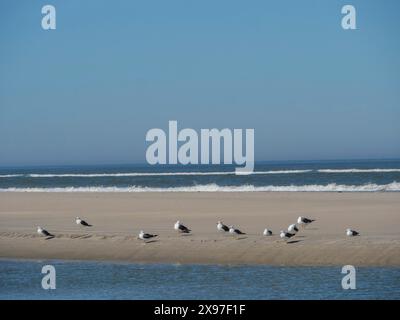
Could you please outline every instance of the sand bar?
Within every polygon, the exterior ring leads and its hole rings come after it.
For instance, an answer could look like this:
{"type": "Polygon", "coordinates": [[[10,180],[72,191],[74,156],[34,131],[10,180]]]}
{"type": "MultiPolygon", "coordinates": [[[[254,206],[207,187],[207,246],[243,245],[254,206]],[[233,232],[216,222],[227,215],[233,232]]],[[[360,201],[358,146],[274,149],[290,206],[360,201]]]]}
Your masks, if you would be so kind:
{"type": "Polygon", "coordinates": [[[147,263],[190,263],[283,265],[287,266],[310,265],[400,266],[400,193],[311,193],[291,192],[227,193],[21,193],[5,192],[0,194],[0,258],[33,259],[53,259],[115,261],[147,263]],[[300,214],[318,219],[313,225],[303,230],[288,244],[279,240],[278,236],[266,237],[261,235],[266,226],[276,233],[295,221],[300,214]],[[219,220],[234,225],[248,234],[236,237],[217,232],[215,223],[219,220]],[[147,232],[160,234],[155,241],[146,244],[135,238],[141,229],[147,232]],[[178,235],[173,229],[173,224],[178,219],[193,230],[192,235],[178,235]],[[53,239],[45,240],[36,234],[36,225],[44,227],[57,236],[53,239]],[[73,222],[77,215],[94,224],[93,228],[81,228],[73,222]],[[360,231],[361,237],[347,238],[344,231],[348,226],[360,231]]]}

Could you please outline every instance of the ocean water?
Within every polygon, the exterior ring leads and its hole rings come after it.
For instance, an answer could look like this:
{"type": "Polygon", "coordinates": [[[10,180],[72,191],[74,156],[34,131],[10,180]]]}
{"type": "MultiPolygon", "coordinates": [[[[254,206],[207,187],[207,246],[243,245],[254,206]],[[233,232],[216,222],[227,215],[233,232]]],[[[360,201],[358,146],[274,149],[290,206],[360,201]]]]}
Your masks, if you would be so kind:
{"type": "Polygon", "coordinates": [[[160,191],[179,192],[192,191],[223,191],[227,192],[238,191],[244,192],[267,191],[326,191],[336,192],[340,191],[371,192],[400,192],[400,160],[360,160],[358,161],[320,161],[298,162],[280,162],[256,163],[254,173],[249,175],[235,175],[235,166],[154,166],[142,165],[51,167],[19,168],[0,168],[0,192],[15,191],[27,192],[44,191],[91,192],[137,192],[160,191]]]}
{"type": "Polygon", "coordinates": [[[207,265],[128,264],[60,261],[24,261],[0,260],[0,299],[181,299],[290,299],[400,299],[400,268],[373,268],[365,267],[356,269],[356,290],[343,290],[341,284],[342,278],[341,267],[282,267],[260,266],[229,266],[207,265]],[[56,290],[44,290],[41,286],[42,276],[41,271],[43,265],[52,264],[56,270],[56,290]]]}

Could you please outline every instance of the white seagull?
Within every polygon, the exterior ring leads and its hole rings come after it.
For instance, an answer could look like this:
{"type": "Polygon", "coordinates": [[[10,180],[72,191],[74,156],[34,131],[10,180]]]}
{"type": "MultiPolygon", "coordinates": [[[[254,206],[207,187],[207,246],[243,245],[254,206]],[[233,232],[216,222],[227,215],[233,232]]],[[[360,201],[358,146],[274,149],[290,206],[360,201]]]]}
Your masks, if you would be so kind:
{"type": "Polygon", "coordinates": [[[76,221],[75,219],[77,225],[81,225],[87,227],[92,227],[92,225],[88,224],[86,221],[81,219],[82,218],[76,217],[76,221]]]}
{"type": "Polygon", "coordinates": [[[217,227],[218,231],[229,232],[229,228],[220,221],[217,222],[217,227]]]}
{"type": "Polygon", "coordinates": [[[263,232],[264,237],[265,236],[269,236],[273,235],[272,231],[266,228],[263,232]]]}
{"type": "Polygon", "coordinates": [[[288,231],[288,232],[292,234],[296,234],[299,230],[296,224],[291,224],[290,226],[289,224],[288,231]]]}
{"type": "Polygon", "coordinates": [[[294,234],[281,230],[280,233],[280,238],[286,240],[287,240],[294,236],[294,234]]]}
{"type": "Polygon", "coordinates": [[[187,227],[180,223],[179,219],[175,224],[174,227],[174,229],[181,233],[190,233],[191,231],[191,230],[187,228],[187,227]]]}
{"type": "Polygon", "coordinates": [[[346,235],[350,237],[354,236],[358,236],[359,234],[360,233],[349,228],[347,229],[346,230],[346,235]]]}
{"type": "Polygon", "coordinates": [[[138,236],[138,238],[145,241],[146,240],[148,240],[152,238],[157,237],[157,235],[155,234],[151,234],[145,233],[143,232],[145,231],[141,230],[138,236]]]}
{"type": "Polygon", "coordinates": [[[232,226],[230,226],[229,229],[229,233],[234,234],[243,235],[246,234],[240,231],[240,230],[235,228],[232,226]]]}
{"type": "Polygon", "coordinates": [[[302,216],[298,217],[297,223],[301,226],[306,226],[315,221],[315,219],[311,219],[304,217],[300,217],[302,216]]]}
{"type": "Polygon", "coordinates": [[[50,233],[46,230],[39,226],[37,228],[37,233],[42,236],[49,237],[54,237],[54,235],[50,233]]]}

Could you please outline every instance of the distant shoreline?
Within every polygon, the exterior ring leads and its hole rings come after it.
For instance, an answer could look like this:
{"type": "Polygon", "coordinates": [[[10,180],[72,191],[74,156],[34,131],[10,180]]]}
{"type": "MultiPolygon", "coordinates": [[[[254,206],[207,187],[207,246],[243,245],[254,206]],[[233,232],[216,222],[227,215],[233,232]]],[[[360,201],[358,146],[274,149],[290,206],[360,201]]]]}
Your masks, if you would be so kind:
{"type": "Polygon", "coordinates": [[[8,193],[0,193],[0,258],[14,259],[44,259],[125,262],[131,263],[253,265],[290,266],[341,266],[347,264],[358,266],[400,266],[400,218],[399,214],[400,198],[396,192],[342,192],[252,192],[162,193],[8,193]],[[278,236],[266,237],[261,235],[264,228],[268,227],[276,234],[296,220],[300,214],[317,219],[314,223],[296,236],[293,243],[287,244],[279,240],[278,236]],[[244,231],[246,235],[236,237],[218,232],[215,225],[219,219],[244,231]],[[178,235],[173,229],[173,223],[179,219],[194,231],[190,236],[178,235]],[[144,244],[135,237],[142,230],[159,234],[156,242],[144,244]],[[55,239],[45,240],[36,234],[36,225],[41,225],[56,235],[55,239]],[[92,223],[94,228],[81,229],[73,222],[76,216],[83,217],[92,223]],[[361,237],[347,238],[344,233],[347,226],[360,231],[361,237]]]}

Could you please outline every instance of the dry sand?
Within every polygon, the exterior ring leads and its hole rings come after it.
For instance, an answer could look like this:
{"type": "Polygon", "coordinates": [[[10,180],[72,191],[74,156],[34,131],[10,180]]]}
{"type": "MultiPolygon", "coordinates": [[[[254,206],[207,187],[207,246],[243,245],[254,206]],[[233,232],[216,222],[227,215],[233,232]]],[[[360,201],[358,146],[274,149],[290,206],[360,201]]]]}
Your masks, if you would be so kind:
{"type": "Polygon", "coordinates": [[[160,263],[260,264],[277,265],[313,265],[400,266],[400,193],[195,193],[8,193],[0,193],[0,258],[105,260],[160,263]],[[279,240],[278,232],[297,220],[299,215],[315,218],[316,222],[302,231],[289,244],[279,240]],[[248,234],[241,236],[222,234],[215,229],[217,220],[234,225],[248,234]],[[178,219],[194,231],[191,235],[178,235],[173,229],[173,225],[178,219]],[[147,232],[160,234],[154,242],[145,243],[135,238],[141,229],[147,232]],[[54,239],[46,240],[35,233],[38,224],[56,235],[54,239]],[[92,228],[77,227],[74,220],[77,215],[94,224],[92,228]],[[361,232],[361,236],[352,238],[345,237],[345,230],[348,226],[361,232]],[[261,236],[265,227],[272,229],[276,235],[269,237],[261,236]]]}

